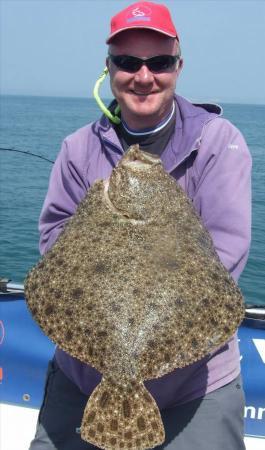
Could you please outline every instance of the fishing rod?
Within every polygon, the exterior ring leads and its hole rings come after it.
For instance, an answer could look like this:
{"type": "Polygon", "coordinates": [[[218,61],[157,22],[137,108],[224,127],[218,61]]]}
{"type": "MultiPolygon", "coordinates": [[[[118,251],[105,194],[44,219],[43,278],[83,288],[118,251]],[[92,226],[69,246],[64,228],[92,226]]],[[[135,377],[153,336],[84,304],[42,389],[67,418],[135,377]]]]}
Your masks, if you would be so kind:
{"type": "MultiPolygon", "coordinates": [[[[96,82],[93,91],[93,95],[98,105],[101,110],[109,119],[111,121],[115,124],[120,124],[121,120],[119,116],[120,111],[120,107],[118,104],[114,110],[114,114],[108,109],[101,99],[99,95],[99,90],[103,81],[104,81],[109,72],[107,67],[105,67],[102,73],[96,82]]],[[[42,155],[37,154],[32,152],[19,149],[12,148],[8,148],[0,147],[1,152],[2,151],[7,151],[20,153],[39,158],[53,164],[55,162],[51,160],[42,155]]]]}
{"type": "Polygon", "coordinates": [[[32,152],[18,149],[12,148],[8,148],[0,147],[1,152],[2,151],[5,151],[16,152],[39,158],[53,164],[54,162],[54,161],[49,159],[42,155],[37,154],[32,152]]]}
{"type": "MultiPolygon", "coordinates": [[[[114,111],[114,114],[108,109],[101,99],[99,95],[99,91],[102,83],[105,79],[107,77],[108,73],[109,72],[107,67],[105,67],[102,73],[99,77],[95,84],[93,91],[93,95],[98,105],[101,110],[109,119],[111,121],[115,124],[120,124],[121,120],[119,116],[120,111],[120,107],[121,106],[117,105],[114,111]]],[[[7,151],[20,153],[39,158],[50,163],[54,164],[54,161],[49,159],[42,155],[37,154],[30,151],[21,150],[21,149],[10,148],[0,147],[1,152],[2,151],[7,151]]]]}

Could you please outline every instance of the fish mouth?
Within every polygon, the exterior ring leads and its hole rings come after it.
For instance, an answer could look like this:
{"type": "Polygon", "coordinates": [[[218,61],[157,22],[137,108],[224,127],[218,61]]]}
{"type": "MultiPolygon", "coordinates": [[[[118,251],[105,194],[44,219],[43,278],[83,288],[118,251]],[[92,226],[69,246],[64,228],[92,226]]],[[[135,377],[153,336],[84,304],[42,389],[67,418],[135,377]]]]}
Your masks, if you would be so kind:
{"type": "Polygon", "coordinates": [[[161,161],[159,157],[150,153],[140,150],[139,145],[140,144],[135,144],[130,147],[125,154],[120,164],[121,165],[131,169],[142,170],[148,170],[155,165],[160,164],[161,164],[161,161]]]}
{"type": "Polygon", "coordinates": [[[152,164],[152,163],[147,161],[133,160],[135,161],[130,160],[128,161],[124,161],[121,165],[125,167],[127,167],[131,169],[142,170],[147,170],[152,164]]]}

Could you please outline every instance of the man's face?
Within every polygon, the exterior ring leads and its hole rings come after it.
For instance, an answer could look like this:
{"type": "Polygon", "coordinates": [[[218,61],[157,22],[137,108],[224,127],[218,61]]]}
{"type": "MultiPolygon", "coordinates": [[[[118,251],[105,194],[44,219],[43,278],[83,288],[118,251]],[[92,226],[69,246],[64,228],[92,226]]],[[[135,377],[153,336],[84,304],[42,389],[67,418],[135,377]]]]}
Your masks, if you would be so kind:
{"type": "MultiPolygon", "coordinates": [[[[121,108],[122,116],[128,126],[134,129],[141,129],[154,126],[169,114],[172,108],[173,98],[177,79],[182,67],[182,61],[180,61],[177,70],[175,65],[164,72],[152,73],[145,64],[137,72],[133,73],[126,72],[120,69],[109,59],[107,59],[107,65],[109,70],[111,83],[111,89],[121,108]]],[[[148,58],[159,55],[174,55],[178,54],[178,45],[176,40],[150,30],[129,30],[121,33],[116,38],[109,48],[109,52],[113,55],[126,55],[135,56],[141,58],[148,58]]]]}

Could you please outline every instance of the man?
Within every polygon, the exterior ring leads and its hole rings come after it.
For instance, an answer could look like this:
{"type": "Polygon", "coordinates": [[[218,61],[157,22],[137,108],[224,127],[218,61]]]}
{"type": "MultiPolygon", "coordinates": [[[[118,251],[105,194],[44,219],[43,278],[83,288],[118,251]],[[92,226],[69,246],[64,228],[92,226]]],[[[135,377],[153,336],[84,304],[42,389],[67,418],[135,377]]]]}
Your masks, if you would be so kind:
{"type": "MultiPolygon", "coordinates": [[[[66,138],[52,172],[48,192],[40,218],[40,253],[45,253],[57,239],[67,220],[75,211],[79,203],[96,179],[107,178],[125,150],[133,143],[138,142],[143,150],[158,154],[161,158],[165,168],[185,190],[209,231],[221,260],[236,281],[246,264],[250,240],[250,181],[251,159],[245,143],[239,131],[230,123],[220,117],[221,109],[214,105],[195,106],[183,98],[174,94],[177,80],[183,66],[178,35],[167,8],[162,5],[149,2],[142,2],[131,5],[112,18],[111,32],[107,42],[110,46],[107,61],[112,89],[115,99],[110,109],[114,117],[118,102],[120,110],[116,124],[103,115],[100,120],[81,129],[66,138]]],[[[183,450],[243,450],[243,395],[240,378],[239,354],[237,340],[235,335],[223,348],[186,368],[177,370],[159,379],[148,381],[146,385],[158,403],[166,430],[166,442],[158,449],[183,450]]],[[[84,408],[89,396],[99,382],[100,374],[94,369],[76,360],[57,348],[54,361],[50,364],[43,403],[40,413],[36,436],[31,445],[30,450],[82,450],[95,448],[80,439],[79,430],[84,408]]]]}

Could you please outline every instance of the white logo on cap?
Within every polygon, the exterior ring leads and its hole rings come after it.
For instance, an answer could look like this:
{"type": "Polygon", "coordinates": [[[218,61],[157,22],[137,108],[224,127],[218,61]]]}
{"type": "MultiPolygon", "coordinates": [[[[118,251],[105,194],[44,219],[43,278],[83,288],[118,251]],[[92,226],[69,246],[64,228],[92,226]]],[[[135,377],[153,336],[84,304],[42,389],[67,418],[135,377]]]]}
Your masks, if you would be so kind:
{"type": "Polygon", "coordinates": [[[138,7],[132,10],[132,15],[136,17],[139,17],[151,15],[151,10],[147,7],[141,8],[141,9],[138,7]]]}
{"type": "Polygon", "coordinates": [[[138,8],[136,8],[132,11],[132,15],[137,16],[143,16],[146,14],[138,8]]]}

